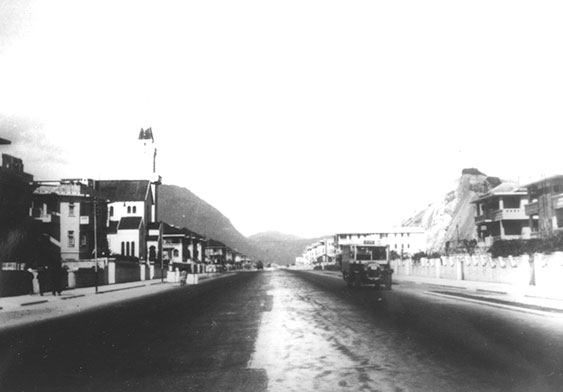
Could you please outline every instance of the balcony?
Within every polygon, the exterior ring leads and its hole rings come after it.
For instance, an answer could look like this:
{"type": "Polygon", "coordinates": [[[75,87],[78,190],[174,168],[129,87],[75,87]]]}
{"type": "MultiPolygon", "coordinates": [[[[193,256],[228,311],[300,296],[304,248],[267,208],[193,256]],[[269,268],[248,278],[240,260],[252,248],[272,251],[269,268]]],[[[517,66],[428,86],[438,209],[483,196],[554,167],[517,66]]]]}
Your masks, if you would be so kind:
{"type": "Polygon", "coordinates": [[[475,216],[475,223],[478,224],[487,223],[492,221],[491,213],[486,213],[481,215],[475,216]]]}
{"type": "Polygon", "coordinates": [[[529,239],[530,237],[530,235],[508,235],[504,234],[506,235],[498,235],[493,237],[494,242],[495,241],[504,240],[514,240],[529,239]]]}
{"type": "Polygon", "coordinates": [[[527,216],[540,214],[539,213],[539,203],[536,201],[525,205],[525,213],[527,216]]]}
{"type": "Polygon", "coordinates": [[[55,212],[47,213],[49,212],[44,212],[44,210],[39,208],[35,208],[31,210],[31,217],[44,223],[49,223],[53,222],[53,218],[54,216],[58,216],[59,215],[55,212]]]}
{"type": "Polygon", "coordinates": [[[525,212],[525,208],[505,208],[507,209],[498,210],[494,212],[493,219],[494,221],[505,220],[524,220],[529,219],[525,212]]]}

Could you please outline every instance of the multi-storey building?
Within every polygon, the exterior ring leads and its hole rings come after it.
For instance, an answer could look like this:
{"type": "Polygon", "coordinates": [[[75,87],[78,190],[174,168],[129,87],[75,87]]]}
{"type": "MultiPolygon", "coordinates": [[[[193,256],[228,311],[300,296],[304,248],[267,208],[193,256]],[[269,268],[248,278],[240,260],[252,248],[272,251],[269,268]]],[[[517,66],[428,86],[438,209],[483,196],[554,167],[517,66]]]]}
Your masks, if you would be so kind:
{"type": "Polygon", "coordinates": [[[212,264],[224,264],[226,259],[226,245],[218,241],[211,239],[207,239],[205,246],[205,262],[212,264]]]}
{"type": "Polygon", "coordinates": [[[532,237],[548,237],[556,233],[563,231],[563,175],[556,175],[526,185],[528,199],[528,203],[525,207],[525,213],[528,217],[531,230],[532,237]]]}
{"type": "Polygon", "coordinates": [[[35,183],[32,206],[30,210],[30,216],[41,222],[43,235],[56,250],[57,256],[64,261],[73,260],[90,259],[94,257],[95,242],[97,245],[98,253],[102,253],[107,247],[104,225],[106,218],[106,200],[96,189],[94,181],[87,179],[65,179],[60,181],[39,181],[35,183]]]}
{"type": "Polygon", "coordinates": [[[187,249],[187,254],[188,260],[200,263],[204,261],[205,237],[197,233],[187,229],[183,228],[182,230],[185,235],[188,242],[187,249]]]}
{"type": "Polygon", "coordinates": [[[304,264],[311,265],[309,264],[327,263],[331,263],[335,261],[336,255],[336,249],[334,245],[334,238],[330,237],[328,238],[324,238],[308,246],[303,253],[303,254],[299,259],[299,263],[303,265],[304,264]]]}
{"type": "Polygon", "coordinates": [[[180,228],[163,222],[154,222],[149,224],[147,240],[148,256],[149,261],[158,261],[158,242],[160,230],[162,230],[162,251],[164,264],[175,263],[185,264],[196,263],[201,263],[205,247],[205,238],[197,233],[184,228],[180,228]]]}
{"type": "Polygon", "coordinates": [[[525,212],[526,205],[528,201],[527,193],[526,189],[513,183],[503,183],[477,199],[473,202],[475,206],[475,221],[479,243],[480,242],[490,246],[494,241],[499,240],[524,239],[530,238],[531,229],[530,222],[534,226],[534,221],[529,219],[525,212]]]}
{"type": "MultiPolygon", "coordinates": [[[[2,154],[2,163],[0,167],[0,263],[11,262],[9,263],[34,262],[33,250],[26,243],[24,239],[30,234],[31,228],[24,224],[29,219],[29,210],[32,202],[33,188],[33,176],[24,172],[24,166],[22,160],[7,154],[2,154]]],[[[0,145],[11,144],[8,140],[0,139],[0,145]]],[[[5,264],[0,266],[2,269],[7,267],[5,264]]]]}

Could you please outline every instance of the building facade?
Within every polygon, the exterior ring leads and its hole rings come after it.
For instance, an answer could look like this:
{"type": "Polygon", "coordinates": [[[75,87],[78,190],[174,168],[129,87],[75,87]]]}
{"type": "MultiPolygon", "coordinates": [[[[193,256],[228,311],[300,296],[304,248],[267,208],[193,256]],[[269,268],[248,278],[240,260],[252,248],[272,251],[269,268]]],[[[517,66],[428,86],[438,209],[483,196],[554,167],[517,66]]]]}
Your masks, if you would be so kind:
{"type": "Polygon", "coordinates": [[[489,246],[495,241],[500,240],[529,239],[531,235],[531,227],[534,227],[534,221],[530,222],[529,218],[524,211],[528,202],[528,197],[526,189],[513,183],[503,183],[477,199],[473,203],[475,206],[475,223],[477,230],[478,241],[489,246]]]}
{"type": "Polygon", "coordinates": [[[227,253],[228,247],[223,243],[219,241],[211,239],[208,239],[205,244],[205,257],[206,263],[218,265],[225,265],[227,261],[227,253]]]}
{"type": "Polygon", "coordinates": [[[107,199],[107,218],[106,222],[108,243],[111,254],[137,258],[141,260],[148,260],[146,245],[148,224],[152,223],[155,200],[151,182],[147,180],[104,180],[96,182],[97,188],[102,195],[107,199]]]}
{"type": "Polygon", "coordinates": [[[369,233],[338,233],[334,235],[334,246],[337,253],[341,250],[343,245],[357,244],[366,241],[373,243],[378,243],[389,246],[391,251],[394,251],[397,255],[401,255],[405,256],[426,251],[426,233],[424,229],[416,227],[401,227],[388,230],[369,233]]]}
{"type": "Polygon", "coordinates": [[[555,175],[526,185],[528,202],[525,208],[525,213],[529,220],[529,225],[531,229],[531,236],[537,238],[545,238],[563,231],[563,175],[555,175]]]}
{"type": "MultiPolygon", "coordinates": [[[[2,154],[2,162],[0,168],[0,263],[33,263],[36,259],[34,250],[23,240],[33,235],[32,230],[35,223],[29,216],[29,212],[33,196],[33,176],[24,172],[23,160],[7,154],[2,154]]],[[[8,140],[0,139],[0,145],[11,144],[8,140]]],[[[0,265],[4,269],[7,265],[0,265]]]]}
{"type": "Polygon", "coordinates": [[[41,222],[41,231],[48,242],[55,247],[61,260],[66,261],[73,260],[90,259],[94,257],[94,251],[96,244],[98,253],[103,253],[107,246],[107,241],[104,228],[104,223],[106,219],[106,199],[96,190],[94,181],[89,179],[65,179],[60,181],[39,181],[35,183],[32,205],[30,211],[30,216],[41,222]]]}

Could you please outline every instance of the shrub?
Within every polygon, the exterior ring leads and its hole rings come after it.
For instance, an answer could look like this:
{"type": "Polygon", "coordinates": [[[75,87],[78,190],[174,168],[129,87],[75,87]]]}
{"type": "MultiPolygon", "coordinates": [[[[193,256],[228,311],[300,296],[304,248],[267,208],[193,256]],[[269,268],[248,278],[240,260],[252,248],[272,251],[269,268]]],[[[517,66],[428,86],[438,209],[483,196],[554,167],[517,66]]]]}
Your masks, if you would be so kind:
{"type": "Polygon", "coordinates": [[[489,249],[489,251],[493,257],[519,256],[524,254],[543,253],[551,253],[557,251],[563,251],[563,234],[558,234],[553,236],[541,239],[517,240],[505,240],[495,241],[489,249]]]}
{"type": "Polygon", "coordinates": [[[418,252],[413,255],[413,259],[415,262],[419,262],[421,258],[426,257],[428,257],[427,256],[425,252],[418,252]]]}

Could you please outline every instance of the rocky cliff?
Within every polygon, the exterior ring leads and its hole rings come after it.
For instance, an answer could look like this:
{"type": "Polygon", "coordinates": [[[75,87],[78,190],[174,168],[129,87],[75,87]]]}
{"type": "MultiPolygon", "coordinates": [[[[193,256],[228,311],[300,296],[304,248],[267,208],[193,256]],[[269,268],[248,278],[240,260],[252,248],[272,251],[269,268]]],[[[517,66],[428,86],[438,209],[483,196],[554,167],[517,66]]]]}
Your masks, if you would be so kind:
{"type": "Polygon", "coordinates": [[[430,204],[424,209],[402,223],[406,226],[418,226],[427,229],[427,251],[432,252],[442,252],[447,241],[471,240],[476,238],[476,230],[474,220],[474,206],[471,202],[503,182],[499,178],[488,176],[476,169],[464,169],[461,176],[454,185],[455,189],[447,193],[443,199],[430,204]]]}

